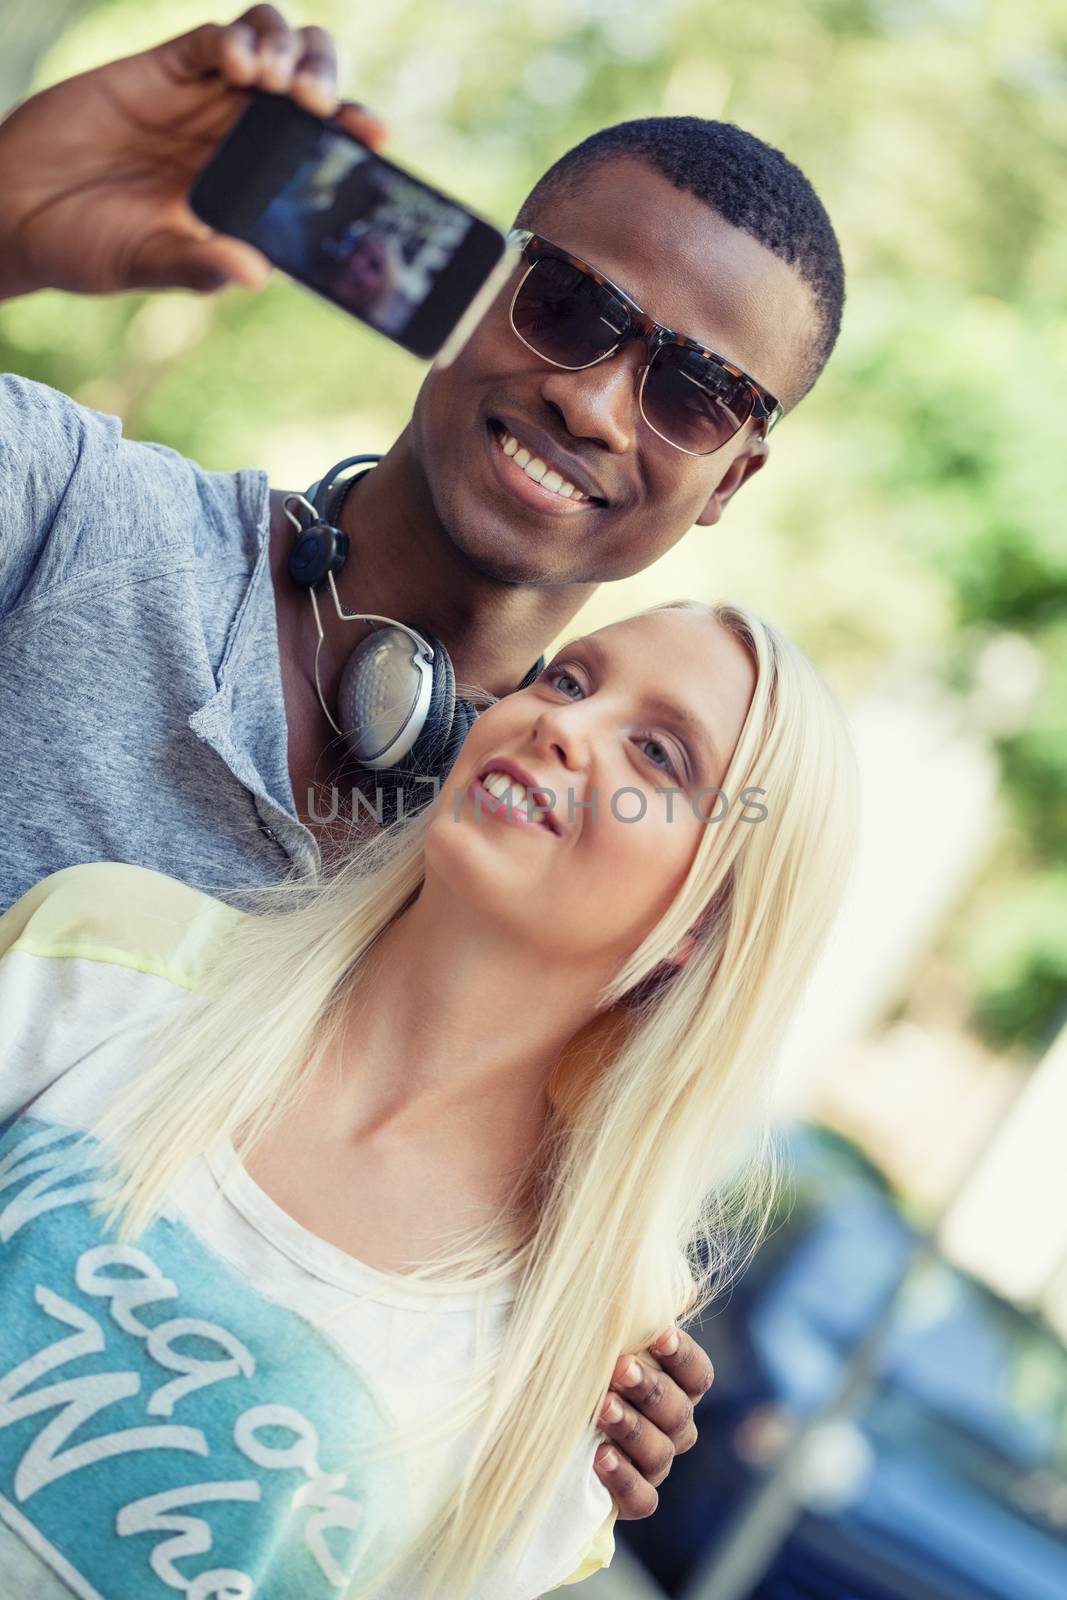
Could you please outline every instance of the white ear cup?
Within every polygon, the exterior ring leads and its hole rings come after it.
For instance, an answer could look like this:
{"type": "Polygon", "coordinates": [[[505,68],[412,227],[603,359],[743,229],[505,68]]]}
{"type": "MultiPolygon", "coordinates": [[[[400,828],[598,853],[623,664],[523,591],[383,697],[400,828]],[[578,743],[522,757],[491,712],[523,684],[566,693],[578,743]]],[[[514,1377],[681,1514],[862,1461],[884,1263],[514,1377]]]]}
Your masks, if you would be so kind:
{"type": "MultiPolygon", "coordinates": [[[[304,562],[289,560],[290,577],[308,590],[319,636],[314,661],[315,682],[324,716],[362,767],[392,774],[383,782],[397,785],[404,794],[411,790],[413,808],[426,801],[422,779],[445,775],[478,711],[473,704],[457,696],[454,670],[445,645],[425,628],[417,630],[391,618],[368,613],[349,612],[342,608],[335,581],[349,554],[348,538],[337,530],[346,494],[382,457],[365,455],[344,458],[303,495],[289,495],[284,504],[299,541],[312,546],[304,562]],[[336,720],[326,705],[319,676],[319,662],[324,636],[316,591],[327,586],[333,606],[340,620],[370,623],[374,629],[349,656],[338,684],[336,720]],[[406,772],[402,767],[418,744],[417,757],[406,772]],[[325,542],[323,551],[316,552],[312,530],[325,542]],[[341,475],[359,465],[365,469],[349,479],[341,475]]],[[[545,666],[542,656],[517,687],[525,688],[545,666]]]]}
{"type": "Polygon", "coordinates": [[[432,695],[433,667],[425,652],[402,627],[379,627],[354,650],[342,672],[337,697],[338,723],[353,755],[363,766],[375,769],[389,768],[406,758],[426,725],[432,695]]]}

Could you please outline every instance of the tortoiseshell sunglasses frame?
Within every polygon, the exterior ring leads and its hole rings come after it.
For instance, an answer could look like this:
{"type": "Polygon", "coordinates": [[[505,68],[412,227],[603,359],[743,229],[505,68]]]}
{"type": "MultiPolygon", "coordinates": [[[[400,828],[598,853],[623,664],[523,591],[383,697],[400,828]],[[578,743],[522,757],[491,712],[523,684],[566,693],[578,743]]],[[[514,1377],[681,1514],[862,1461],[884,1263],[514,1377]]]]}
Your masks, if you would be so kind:
{"type": "Polygon", "coordinates": [[[642,419],[666,443],[688,455],[708,455],[723,447],[751,420],[759,422],[761,437],[765,438],[783,415],[783,406],[759,381],[718,353],[657,322],[647,314],[629,294],[590,264],[529,229],[512,228],[508,234],[508,243],[520,249],[527,267],[514,292],[509,307],[509,318],[513,331],[523,344],[542,359],[563,370],[583,370],[604,360],[634,338],[644,339],[649,358],[641,373],[638,401],[642,419]],[[547,257],[561,259],[609,291],[622,303],[630,319],[630,328],[617,343],[592,361],[573,367],[553,360],[531,346],[515,324],[514,308],[521,289],[537,261],[547,257]],[[728,437],[706,452],[691,451],[671,440],[650,422],[644,410],[643,397],[645,382],[657,351],[670,343],[693,351],[748,388],[753,398],[753,410],[728,437]]]}

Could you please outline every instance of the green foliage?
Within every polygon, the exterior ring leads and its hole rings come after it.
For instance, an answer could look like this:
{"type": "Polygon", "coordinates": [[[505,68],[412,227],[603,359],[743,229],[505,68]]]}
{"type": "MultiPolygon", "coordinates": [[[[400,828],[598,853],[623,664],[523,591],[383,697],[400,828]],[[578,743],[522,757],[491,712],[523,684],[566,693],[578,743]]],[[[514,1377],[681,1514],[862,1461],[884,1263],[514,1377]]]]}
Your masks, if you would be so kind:
{"type": "Polygon", "coordinates": [[[958,952],[973,976],[977,989],[976,1020],[992,1043],[1005,1045],[1020,1044],[1039,1052],[1050,1045],[1056,1032],[1067,1023],[1067,951],[1064,939],[1064,908],[1067,903],[1067,869],[1058,864],[1038,873],[983,885],[975,894],[967,918],[961,918],[956,938],[958,952]]]}
{"type": "MultiPolygon", "coordinates": [[[[637,115],[692,113],[735,121],[785,150],[811,177],[839,228],[850,278],[842,342],[819,386],[774,437],[773,467],[744,490],[712,542],[692,543],[691,592],[743,593],[794,633],[846,693],[858,693],[894,666],[917,659],[974,700],[982,647],[1005,629],[1030,641],[1044,679],[1026,728],[1000,730],[1006,831],[971,899],[945,936],[945,949],[972,987],[976,1022],[997,1044],[1039,1045],[1062,1019],[1067,967],[1061,859],[1067,824],[1067,747],[1061,723],[1067,692],[1067,473],[1058,428],[1067,408],[1067,228],[1067,12],[1043,0],[835,0],[728,9],[705,0],[544,0],[522,12],[481,0],[401,0],[375,9],[301,0],[288,14],[332,27],[342,43],[347,89],[390,121],[390,154],[506,225],[539,175],[561,152],[596,128],[637,115]]],[[[280,277],[259,297],[231,290],[211,301],[182,293],[91,302],[49,293],[0,308],[0,361],[124,418],[130,434],[162,440],[216,468],[262,464],[287,483],[311,480],[331,450],[381,448],[406,422],[423,366],[280,277]]],[[[191,0],[94,0],[41,63],[40,84],[156,41],[210,16],[191,0]]]]}

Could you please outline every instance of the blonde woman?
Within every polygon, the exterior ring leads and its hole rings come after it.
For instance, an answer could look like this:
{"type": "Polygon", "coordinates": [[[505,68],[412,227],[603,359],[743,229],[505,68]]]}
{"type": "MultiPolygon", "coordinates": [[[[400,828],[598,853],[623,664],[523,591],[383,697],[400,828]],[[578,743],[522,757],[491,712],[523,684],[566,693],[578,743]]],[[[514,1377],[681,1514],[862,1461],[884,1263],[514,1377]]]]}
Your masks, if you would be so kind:
{"type": "Polygon", "coordinates": [[[526,1600],[589,1574],[611,1558],[611,1497],[591,1469],[615,1354],[705,1306],[758,1233],[770,1186],[763,1102],[778,1043],[835,910],[850,862],[856,811],[854,764],[844,718],[812,666],[782,635],[744,608],[685,603],[654,609],[566,646],[532,686],[493,705],[475,724],[434,808],[365,847],[326,884],[254,891],[254,915],[146,869],[110,864],[68,868],[42,881],[0,919],[0,1119],[0,1560],[1,1592],[127,1600],[315,1600],[332,1595],[526,1600]]]}

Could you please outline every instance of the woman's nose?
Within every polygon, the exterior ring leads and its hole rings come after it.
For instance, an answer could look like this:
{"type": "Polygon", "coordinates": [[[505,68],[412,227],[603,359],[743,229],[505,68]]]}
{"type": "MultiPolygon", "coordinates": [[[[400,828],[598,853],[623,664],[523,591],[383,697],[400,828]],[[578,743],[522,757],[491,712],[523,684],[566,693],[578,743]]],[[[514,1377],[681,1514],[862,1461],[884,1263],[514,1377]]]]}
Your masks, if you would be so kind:
{"type": "Polygon", "coordinates": [[[589,759],[589,730],[586,725],[588,719],[582,716],[585,702],[577,701],[572,703],[547,707],[540,713],[534,725],[534,733],[539,749],[559,761],[570,772],[579,773],[587,767],[589,759]]]}

